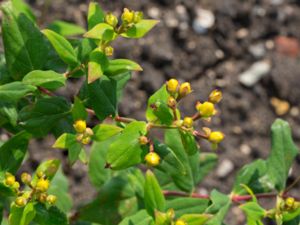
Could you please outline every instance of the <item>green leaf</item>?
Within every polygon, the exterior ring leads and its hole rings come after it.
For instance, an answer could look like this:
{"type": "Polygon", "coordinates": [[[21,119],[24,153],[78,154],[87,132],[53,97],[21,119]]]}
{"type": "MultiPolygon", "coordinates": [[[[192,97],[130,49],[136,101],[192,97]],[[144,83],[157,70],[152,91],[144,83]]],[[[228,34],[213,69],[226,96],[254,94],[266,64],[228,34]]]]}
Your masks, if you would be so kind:
{"type": "Polygon", "coordinates": [[[148,101],[148,104],[146,112],[146,116],[147,120],[151,122],[162,123],[160,116],[161,116],[163,120],[165,120],[167,124],[171,122],[173,119],[172,113],[171,109],[168,109],[167,102],[170,95],[169,94],[166,89],[166,85],[164,85],[150,97],[148,101]]]}
{"type": "Polygon", "coordinates": [[[274,183],[275,187],[278,191],[282,191],[285,187],[288,174],[290,168],[292,164],[294,159],[298,153],[298,149],[292,140],[291,131],[289,124],[281,119],[277,119],[272,125],[271,129],[272,143],[272,150],[270,155],[267,161],[268,174],[273,183],[274,183]]]}
{"type": "Polygon", "coordinates": [[[92,51],[96,48],[97,48],[97,46],[94,42],[93,40],[85,38],[83,38],[82,40],[81,38],[79,45],[78,43],[78,47],[74,50],[77,52],[77,57],[79,60],[81,62],[85,64],[89,60],[89,56],[92,51]]]}
{"type": "Polygon", "coordinates": [[[65,37],[72,36],[80,35],[81,34],[85,33],[85,29],[82,28],[82,27],[75,24],[63,21],[57,20],[48,25],[48,29],[49,29],[65,37]]]}
{"type": "Polygon", "coordinates": [[[46,29],[42,31],[45,36],[46,36],[61,59],[67,64],[74,67],[78,65],[79,63],[75,52],[71,44],[62,36],[51,30],[47,29],[46,29]]]}
{"type": "Polygon", "coordinates": [[[0,86],[0,99],[3,101],[13,102],[17,102],[19,99],[23,97],[27,94],[35,91],[36,89],[37,88],[31,85],[21,83],[23,82],[15,81],[17,82],[12,82],[7,84],[1,85],[0,86]]]}
{"type": "Polygon", "coordinates": [[[28,4],[27,4],[22,0],[11,0],[12,4],[14,8],[17,12],[18,14],[23,13],[32,21],[34,22],[36,19],[36,18],[32,10],[28,4]]]}
{"type": "Polygon", "coordinates": [[[44,173],[47,178],[47,179],[51,181],[53,179],[57,172],[60,166],[60,161],[57,159],[51,159],[53,160],[48,160],[41,163],[36,170],[35,176],[34,174],[32,181],[34,185],[35,184],[39,178],[37,176],[38,173],[44,173]]]}
{"type": "Polygon", "coordinates": [[[94,134],[93,139],[97,141],[104,141],[120,133],[123,129],[117,126],[108,124],[100,124],[96,126],[93,129],[94,134]]]}
{"type": "Polygon", "coordinates": [[[153,220],[151,216],[149,216],[146,210],[140,210],[135,214],[131,216],[125,218],[117,225],[150,225],[153,220]]]}
{"type": "Polygon", "coordinates": [[[84,105],[81,100],[77,97],[75,97],[74,103],[72,109],[72,116],[74,121],[82,119],[80,120],[86,120],[88,116],[88,114],[84,105]]]}
{"type": "Polygon", "coordinates": [[[47,134],[54,126],[61,119],[65,117],[70,114],[70,107],[68,103],[65,99],[58,97],[53,97],[49,98],[44,98],[38,99],[34,106],[28,106],[22,109],[19,114],[22,126],[31,133],[37,136],[42,136],[47,134]]]}
{"type": "Polygon", "coordinates": [[[270,191],[271,189],[270,185],[265,178],[265,176],[267,172],[267,168],[266,161],[260,159],[244,166],[237,174],[233,189],[233,193],[240,195],[245,194],[248,192],[240,185],[242,184],[246,185],[255,193],[262,193],[270,191]]]}
{"type": "Polygon", "coordinates": [[[188,131],[180,130],[180,134],[181,138],[184,148],[188,155],[194,155],[197,151],[198,153],[199,149],[197,145],[195,138],[192,133],[188,131]]]}
{"type": "Polygon", "coordinates": [[[164,196],[158,182],[153,173],[149,170],[146,173],[146,179],[144,193],[144,199],[145,207],[148,213],[154,218],[154,214],[156,210],[160,211],[164,211],[165,210],[165,206],[166,204],[164,196]]]}
{"type": "Polygon", "coordinates": [[[85,38],[89,38],[99,40],[107,41],[111,41],[116,38],[116,33],[114,32],[114,28],[111,26],[105,23],[99,23],[90,30],[83,35],[85,38]]]}
{"type": "Polygon", "coordinates": [[[142,147],[139,142],[139,137],[146,134],[147,131],[145,122],[134,121],[128,124],[123,131],[117,140],[112,143],[109,147],[106,160],[109,165],[111,169],[124,169],[137,164],[141,162],[143,158],[143,151],[142,147]]]}
{"type": "Polygon", "coordinates": [[[23,14],[15,15],[12,6],[10,2],[5,2],[7,3],[3,3],[1,8],[3,13],[2,20],[2,33],[4,48],[5,56],[7,64],[8,69],[11,75],[14,80],[21,80],[25,74],[33,70],[40,69],[43,67],[46,62],[48,53],[48,49],[47,45],[43,36],[37,27],[23,14]]]}
{"type": "Polygon", "coordinates": [[[297,217],[292,220],[284,222],[283,225],[299,225],[300,221],[300,216],[297,217]]]}
{"type": "Polygon", "coordinates": [[[32,203],[28,203],[25,207],[20,221],[20,225],[28,225],[34,218],[36,214],[36,212],[34,208],[34,204],[32,203]]]}
{"type": "Polygon", "coordinates": [[[165,132],[165,143],[170,147],[177,157],[185,167],[185,174],[179,174],[175,177],[173,177],[173,179],[176,185],[182,190],[188,192],[192,192],[193,188],[194,190],[195,182],[193,178],[193,175],[190,162],[188,156],[185,151],[182,143],[180,137],[179,131],[174,129],[165,132]]]}
{"type": "Polygon", "coordinates": [[[105,14],[102,9],[99,5],[98,3],[94,2],[90,2],[88,12],[88,28],[89,30],[98,24],[104,22],[105,14]]]}
{"type": "Polygon", "coordinates": [[[114,137],[101,142],[93,142],[93,144],[91,148],[90,158],[88,166],[88,173],[89,179],[94,186],[98,189],[100,189],[105,182],[111,177],[111,170],[105,169],[106,159],[105,161],[106,157],[107,151],[110,145],[116,138],[114,137]]]}
{"type": "Polygon", "coordinates": [[[202,225],[206,223],[211,217],[211,215],[207,214],[186,214],[180,217],[180,219],[184,221],[189,225],[202,225]]]}
{"type": "Polygon", "coordinates": [[[155,143],[154,147],[155,151],[161,158],[161,162],[157,167],[157,169],[162,171],[167,175],[165,176],[170,176],[175,184],[180,188],[186,190],[186,183],[189,183],[189,178],[186,177],[187,172],[185,164],[181,160],[176,154],[173,150],[166,145],[162,143],[155,141],[155,143]]]}
{"type": "Polygon", "coordinates": [[[135,24],[125,33],[121,34],[123,37],[132,38],[140,38],[147,34],[159,21],[157,20],[141,20],[140,22],[135,24]]]}
{"type": "Polygon", "coordinates": [[[244,211],[247,217],[247,224],[250,225],[263,225],[262,220],[264,218],[265,214],[265,210],[255,202],[248,202],[238,207],[240,208],[244,211]]]}
{"type": "Polygon", "coordinates": [[[115,60],[110,60],[109,63],[108,67],[104,70],[104,74],[108,76],[112,76],[129,71],[141,71],[143,70],[141,66],[138,64],[130,60],[126,59],[113,59],[115,60]]]}
{"type": "Polygon", "coordinates": [[[204,213],[209,204],[209,200],[207,199],[203,199],[184,197],[179,197],[181,198],[176,198],[172,200],[168,200],[166,204],[166,208],[169,209],[171,208],[174,209],[176,217],[177,218],[181,217],[182,215],[191,213],[193,214],[200,213],[204,213]]]}
{"type": "Polygon", "coordinates": [[[20,208],[21,207],[18,207],[13,203],[10,208],[10,212],[9,223],[11,225],[20,225],[22,217],[24,211],[24,207],[20,208]]]}
{"type": "Polygon", "coordinates": [[[25,84],[36,86],[40,86],[46,88],[50,90],[54,90],[61,87],[65,85],[66,78],[63,75],[50,70],[48,71],[35,70],[33,71],[32,71],[26,75],[25,76],[22,81],[25,84]]]}
{"type": "Polygon", "coordinates": [[[57,202],[55,203],[56,207],[62,211],[62,212],[66,213],[70,212],[70,211],[72,207],[72,201],[71,197],[69,193],[69,185],[68,180],[63,173],[61,167],[57,172],[53,178],[51,182],[50,189],[49,187],[48,193],[51,194],[55,195],[57,198],[57,202]]]}
{"type": "Polygon", "coordinates": [[[104,68],[107,67],[108,63],[108,60],[106,56],[99,48],[96,49],[90,53],[88,67],[88,82],[89,84],[102,77],[103,75],[104,68]]]}
{"type": "Polygon", "coordinates": [[[0,103],[0,117],[2,117],[8,120],[8,122],[12,124],[14,126],[16,126],[18,117],[17,109],[15,104],[9,103],[3,101],[1,102],[0,103]]]}
{"type": "Polygon", "coordinates": [[[197,175],[196,183],[198,183],[202,181],[212,170],[217,164],[218,160],[218,158],[217,154],[213,153],[201,153],[199,158],[200,158],[199,164],[200,163],[198,177],[197,175]]]}
{"type": "Polygon", "coordinates": [[[230,207],[231,203],[231,202],[230,198],[226,195],[219,192],[215,190],[213,190],[210,196],[211,196],[211,198],[212,204],[207,208],[206,213],[211,214],[215,214],[214,217],[207,222],[206,225],[222,225],[223,223],[223,221],[230,207]]]}
{"type": "Polygon", "coordinates": [[[53,146],[53,148],[66,149],[68,149],[68,158],[71,164],[75,163],[78,159],[80,154],[83,149],[81,144],[77,141],[76,136],[76,135],[68,133],[64,133],[57,139],[53,146]]]}
{"type": "Polygon", "coordinates": [[[0,147],[0,171],[7,171],[13,173],[11,174],[15,174],[21,165],[27,151],[28,144],[29,140],[31,137],[31,135],[24,131],[22,131],[11,138],[0,147]]]}
{"type": "Polygon", "coordinates": [[[57,208],[58,207],[52,206],[48,208],[47,209],[44,205],[40,204],[36,204],[35,207],[36,212],[36,216],[33,221],[40,225],[69,225],[66,215],[57,208]]]}

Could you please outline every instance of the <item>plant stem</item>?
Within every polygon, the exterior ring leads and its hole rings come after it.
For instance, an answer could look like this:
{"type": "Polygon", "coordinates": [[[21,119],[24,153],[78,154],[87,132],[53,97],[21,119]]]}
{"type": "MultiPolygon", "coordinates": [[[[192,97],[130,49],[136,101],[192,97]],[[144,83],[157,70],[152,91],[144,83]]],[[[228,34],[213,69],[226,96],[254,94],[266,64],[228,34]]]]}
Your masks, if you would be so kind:
{"type": "Polygon", "coordinates": [[[47,89],[43,87],[38,87],[39,91],[49,96],[54,96],[56,95],[47,89]]]}
{"type": "Polygon", "coordinates": [[[114,118],[115,121],[120,122],[126,123],[130,123],[134,121],[135,121],[135,119],[123,117],[117,116],[114,118]]]}
{"type": "Polygon", "coordinates": [[[199,138],[208,139],[208,136],[206,134],[200,133],[200,132],[195,130],[194,132],[193,130],[193,135],[199,138]]]}
{"type": "Polygon", "coordinates": [[[167,129],[178,129],[178,126],[170,125],[171,126],[156,124],[150,124],[150,122],[148,126],[150,130],[152,128],[167,129]]]}
{"type": "MultiPolygon", "coordinates": [[[[209,195],[201,194],[194,193],[190,194],[183,192],[178,191],[174,191],[164,190],[163,193],[166,196],[177,196],[188,197],[204,199],[210,199],[210,197],[209,195]]],[[[233,202],[242,202],[251,200],[253,197],[250,195],[234,195],[230,197],[233,202]]],[[[255,197],[258,199],[274,198],[279,194],[275,193],[262,193],[260,194],[255,194],[255,197]]],[[[284,195],[283,198],[291,197],[292,196],[284,195]]],[[[299,200],[300,198],[296,197],[292,197],[295,198],[297,200],[299,200]]]]}
{"type": "Polygon", "coordinates": [[[289,191],[299,182],[300,182],[300,176],[298,176],[294,182],[287,187],[283,193],[285,194],[289,191]]]}
{"type": "Polygon", "coordinates": [[[68,78],[69,77],[76,72],[84,68],[85,66],[86,65],[82,64],[77,67],[70,71],[68,71],[63,74],[64,76],[64,77],[68,78]]]}

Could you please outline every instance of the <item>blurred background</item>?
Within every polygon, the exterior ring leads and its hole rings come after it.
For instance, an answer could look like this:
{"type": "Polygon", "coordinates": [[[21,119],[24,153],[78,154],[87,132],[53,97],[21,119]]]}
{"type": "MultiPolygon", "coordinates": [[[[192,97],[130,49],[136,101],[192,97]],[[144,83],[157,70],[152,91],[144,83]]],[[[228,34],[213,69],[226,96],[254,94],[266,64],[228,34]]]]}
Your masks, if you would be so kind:
{"type": "MultiPolygon", "coordinates": [[[[295,142],[300,145],[300,117],[299,113],[300,95],[300,63],[299,59],[300,47],[300,1],[283,0],[145,0],[98,1],[104,9],[120,15],[124,7],[145,12],[145,18],[160,19],[159,25],[142,40],[118,40],[115,44],[115,58],[128,58],[136,61],[144,68],[143,72],[135,74],[127,86],[120,108],[120,115],[144,119],[147,98],[167,80],[174,77],[181,81],[190,81],[194,91],[192,95],[180,104],[186,116],[195,113],[195,104],[197,100],[204,101],[213,89],[218,88],[222,90],[224,95],[223,101],[219,104],[219,116],[215,117],[209,126],[225,133],[226,138],[218,150],[220,157],[218,166],[199,188],[199,192],[206,193],[216,187],[222,191],[229,193],[236,171],[245,164],[259,157],[264,158],[270,153],[270,127],[275,118],[280,117],[288,121],[291,125],[295,142]]],[[[79,0],[31,0],[27,2],[33,7],[42,27],[56,20],[63,20],[81,25],[86,27],[86,16],[89,1],[79,0]]],[[[73,169],[64,169],[71,177],[74,184],[70,186],[75,202],[79,203],[82,199],[87,199],[94,195],[93,189],[89,190],[85,167],[78,162],[73,169]]],[[[56,154],[61,157],[61,153],[50,148],[55,139],[50,137],[48,142],[35,141],[31,146],[31,162],[33,166],[47,156],[51,157],[56,154]],[[44,151],[35,151],[42,148],[44,151]]],[[[244,224],[244,219],[239,210],[233,208],[228,224],[244,224]]],[[[300,174],[300,158],[298,157],[289,178],[290,183],[300,174]]],[[[210,146],[205,143],[200,143],[203,151],[211,151],[210,146]]],[[[68,86],[65,94],[75,88],[79,88],[77,83],[68,86]]],[[[299,186],[290,193],[299,194],[299,186]]]]}

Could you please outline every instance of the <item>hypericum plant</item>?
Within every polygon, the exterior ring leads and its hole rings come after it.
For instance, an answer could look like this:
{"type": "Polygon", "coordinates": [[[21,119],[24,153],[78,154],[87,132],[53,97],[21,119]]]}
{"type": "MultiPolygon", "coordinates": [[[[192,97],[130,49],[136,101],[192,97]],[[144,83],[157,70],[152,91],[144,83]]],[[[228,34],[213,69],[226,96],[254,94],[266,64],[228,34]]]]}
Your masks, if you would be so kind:
{"type": "Polygon", "coordinates": [[[43,225],[91,224],[114,225],[222,225],[229,208],[236,203],[245,214],[249,225],[260,225],[265,217],[276,221],[277,225],[297,225],[300,220],[300,205],[299,198],[290,196],[288,192],[300,179],[286,188],[286,182],[291,165],[298,151],[292,140],[289,125],[281,120],[276,120],[272,126],[272,148],[270,156],[265,160],[260,159],[243,167],[237,174],[231,193],[225,194],[213,189],[209,195],[197,194],[197,187],[217,163],[217,155],[213,153],[201,153],[196,139],[205,139],[211,143],[213,150],[224,139],[224,133],[204,127],[199,129],[198,120],[209,121],[216,113],[216,105],[222,98],[222,93],[217,90],[212,91],[207,100],[196,103],[194,115],[182,118],[178,105],[193,91],[189,82],[180,83],[175,79],[171,79],[149,98],[145,122],[119,116],[117,107],[124,87],[131,76],[131,71],[143,70],[137,63],[126,59],[112,59],[113,51],[112,42],[119,37],[132,38],[141,38],[159,21],[143,19],[142,13],[124,9],[120,19],[111,13],[105,13],[96,2],[90,2],[88,13],[88,31],[73,24],[55,20],[47,29],[40,31],[35,23],[35,18],[29,7],[20,0],[12,0],[1,5],[2,13],[2,34],[5,57],[1,54],[0,95],[0,125],[11,136],[7,141],[1,142],[0,153],[0,223],[14,225],[38,224],[43,225]],[[59,160],[53,159],[41,163],[33,174],[23,173],[19,176],[15,177],[25,158],[29,141],[33,138],[41,138],[51,133],[57,138],[53,148],[67,149],[70,165],[80,159],[88,168],[88,175],[91,183],[99,193],[98,196],[74,209],[68,190],[68,182],[61,170],[59,160]],[[72,100],[56,95],[53,91],[65,86],[70,78],[83,78],[84,81],[80,90],[72,100]],[[259,202],[260,198],[272,198],[277,201],[272,209],[264,209],[259,202]],[[91,116],[97,116],[99,123],[91,128],[87,122],[91,116]],[[164,134],[164,139],[155,136],[154,129],[161,129],[164,134]],[[70,38],[81,34],[83,38],[70,38]]]}

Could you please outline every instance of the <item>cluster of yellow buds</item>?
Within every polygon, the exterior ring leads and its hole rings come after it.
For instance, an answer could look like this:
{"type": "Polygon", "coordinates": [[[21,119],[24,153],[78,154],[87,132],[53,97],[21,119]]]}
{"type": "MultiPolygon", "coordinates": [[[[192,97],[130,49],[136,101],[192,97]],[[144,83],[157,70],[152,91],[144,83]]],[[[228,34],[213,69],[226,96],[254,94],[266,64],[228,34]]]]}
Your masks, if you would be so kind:
{"type": "Polygon", "coordinates": [[[17,183],[15,176],[9,173],[6,173],[5,178],[4,184],[10,187],[16,192],[17,196],[15,200],[15,205],[19,207],[23,207],[30,201],[38,201],[42,203],[44,203],[55,204],[56,200],[57,199],[55,195],[48,195],[47,192],[49,188],[50,184],[50,182],[44,174],[43,172],[38,172],[37,175],[37,180],[33,183],[31,175],[27,173],[22,173],[21,175],[21,179],[22,183],[23,183],[31,189],[32,190],[28,190],[24,191],[20,190],[20,185],[18,181],[17,183]]]}
{"type": "Polygon", "coordinates": [[[197,102],[196,107],[197,111],[198,111],[201,118],[209,118],[216,114],[215,104],[221,101],[222,97],[222,92],[218,90],[213,90],[209,96],[209,97],[208,101],[202,102],[204,103],[197,102]]]}
{"type": "Polygon", "coordinates": [[[176,100],[176,99],[179,100],[186,96],[192,92],[191,86],[189,82],[185,82],[181,84],[179,84],[178,80],[174,79],[169,79],[171,80],[167,81],[166,86],[167,90],[172,97],[176,100]]]}
{"type": "Polygon", "coordinates": [[[298,209],[300,206],[300,202],[296,201],[293,197],[289,197],[285,199],[284,204],[284,208],[289,211],[292,211],[298,209]]]}
{"type": "Polygon", "coordinates": [[[127,9],[128,8],[124,8],[124,10],[121,16],[122,22],[125,24],[129,24],[136,23],[140,22],[143,18],[143,13],[139,11],[135,11],[127,9]]]}
{"type": "Polygon", "coordinates": [[[118,18],[110,12],[106,14],[105,18],[105,22],[113,27],[116,27],[118,23],[118,18]]]}
{"type": "Polygon", "coordinates": [[[73,125],[74,128],[77,133],[77,137],[76,137],[78,142],[80,142],[85,145],[90,143],[91,139],[91,138],[94,134],[92,129],[88,127],[87,128],[86,121],[82,120],[77,120],[73,125]]]}

